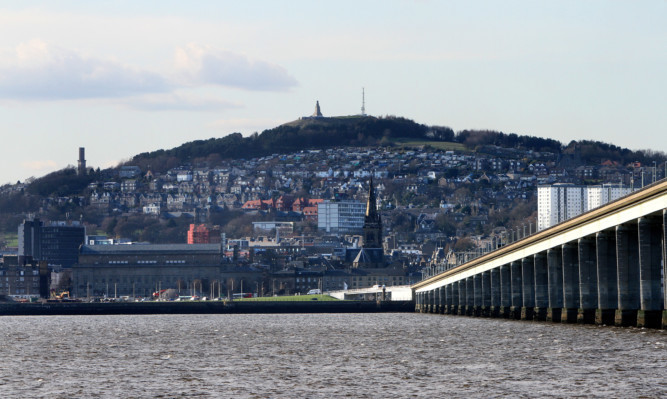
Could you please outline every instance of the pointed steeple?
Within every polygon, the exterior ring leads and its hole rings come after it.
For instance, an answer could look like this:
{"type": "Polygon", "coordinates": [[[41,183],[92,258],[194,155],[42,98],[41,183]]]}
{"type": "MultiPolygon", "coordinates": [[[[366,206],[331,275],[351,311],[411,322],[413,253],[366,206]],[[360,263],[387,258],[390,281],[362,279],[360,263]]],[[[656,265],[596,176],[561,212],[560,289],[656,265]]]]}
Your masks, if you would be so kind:
{"type": "Polygon", "coordinates": [[[375,218],[377,213],[377,209],[375,196],[374,192],[373,181],[373,179],[371,175],[369,186],[369,190],[367,204],[366,214],[366,218],[370,217],[375,218]]]}
{"type": "Polygon", "coordinates": [[[380,215],[377,209],[376,199],[374,191],[373,181],[372,176],[370,180],[366,212],[363,230],[364,230],[364,241],[363,248],[382,248],[382,224],[380,215]]]}

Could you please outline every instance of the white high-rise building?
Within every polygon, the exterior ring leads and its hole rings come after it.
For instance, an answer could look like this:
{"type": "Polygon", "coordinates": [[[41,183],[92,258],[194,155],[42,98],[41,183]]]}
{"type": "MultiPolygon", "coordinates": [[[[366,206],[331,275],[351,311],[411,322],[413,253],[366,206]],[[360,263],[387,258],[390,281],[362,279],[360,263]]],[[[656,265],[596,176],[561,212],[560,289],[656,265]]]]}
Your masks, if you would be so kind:
{"type": "Polygon", "coordinates": [[[366,204],[359,201],[337,201],[335,202],[326,200],[318,204],[318,229],[323,230],[329,233],[359,233],[363,230],[366,208],[366,204]]]}
{"type": "Polygon", "coordinates": [[[545,229],[612,201],[629,194],[633,191],[631,188],[616,184],[607,184],[599,186],[584,186],[560,183],[560,184],[538,186],[538,231],[545,229]]]}

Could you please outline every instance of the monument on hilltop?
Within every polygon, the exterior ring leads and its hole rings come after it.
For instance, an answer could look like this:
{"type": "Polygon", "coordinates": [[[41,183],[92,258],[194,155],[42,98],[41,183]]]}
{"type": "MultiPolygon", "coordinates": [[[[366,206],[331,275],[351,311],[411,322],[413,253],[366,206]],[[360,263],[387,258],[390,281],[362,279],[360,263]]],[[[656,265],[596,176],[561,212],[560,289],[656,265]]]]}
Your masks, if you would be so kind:
{"type": "Polygon", "coordinates": [[[311,117],[318,118],[320,118],[324,116],[322,115],[319,103],[319,101],[316,101],[316,105],[315,110],[311,117]]]}

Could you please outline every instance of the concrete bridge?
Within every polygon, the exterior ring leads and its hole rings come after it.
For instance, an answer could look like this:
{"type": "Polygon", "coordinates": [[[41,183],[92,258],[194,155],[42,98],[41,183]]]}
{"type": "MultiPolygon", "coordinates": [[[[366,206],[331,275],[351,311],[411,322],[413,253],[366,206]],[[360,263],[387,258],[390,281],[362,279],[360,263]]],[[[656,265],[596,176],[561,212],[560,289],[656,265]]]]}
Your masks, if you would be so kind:
{"type": "Polygon", "coordinates": [[[550,321],[568,323],[593,323],[610,325],[667,328],[666,262],[667,254],[667,181],[663,180],[642,190],[528,237],[413,285],[417,312],[550,321]]]}

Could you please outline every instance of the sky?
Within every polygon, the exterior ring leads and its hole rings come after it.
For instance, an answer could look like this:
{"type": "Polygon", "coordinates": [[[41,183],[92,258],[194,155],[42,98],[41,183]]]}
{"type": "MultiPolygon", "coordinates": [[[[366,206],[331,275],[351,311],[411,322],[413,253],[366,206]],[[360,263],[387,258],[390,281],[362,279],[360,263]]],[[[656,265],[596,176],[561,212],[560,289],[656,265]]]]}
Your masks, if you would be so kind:
{"type": "Polygon", "coordinates": [[[566,144],[572,140],[598,140],[633,149],[667,150],[667,1],[456,1],[402,0],[330,1],[122,1],[0,1],[0,185],[38,177],[77,163],[79,147],[85,147],[88,167],[107,168],[142,152],[175,147],[188,141],[225,136],[234,132],[249,135],[312,114],[317,100],[325,116],[360,114],[364,88],[366,113],[374,116],[397,115],[428,125],[448,126],[455,130],[486,129],[556,139],[566,144]]]}

